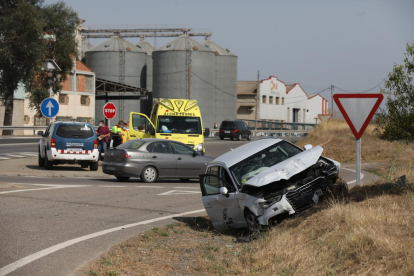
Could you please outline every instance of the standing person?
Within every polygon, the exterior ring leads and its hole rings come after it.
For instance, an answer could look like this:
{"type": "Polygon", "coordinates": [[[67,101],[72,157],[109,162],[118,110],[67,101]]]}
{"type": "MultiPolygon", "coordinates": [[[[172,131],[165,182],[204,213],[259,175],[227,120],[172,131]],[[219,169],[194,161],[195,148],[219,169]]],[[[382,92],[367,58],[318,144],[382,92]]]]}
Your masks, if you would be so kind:
{"type": "Polygon", "coordinates": [[[122,137],[122,143],[126,143],[124,142],[129,141],[129,132],[128,125],[129,124],[125,123],[121,130],[124,135],[122,137]]]}
{"type": "Polygon", "coordinates": [[[111,130],[111,135],[113,142],[113,146],[114,148],[121,144],[122,144],[122,136],[124,135],[121,130],[124,123],[122,120],[120,120],[117,125],[114,126],[111,130]]]}
{"type": "Polygon", "coordinates": [[[110,136],[110,131],[108,127],[105,124],[103,120],[100,120],[99,125],[99,127],[96,132],[98,136],[98,150],[99,152],[98,161],[102,161],[103,160],[102,155],[105,151],[107,147],[108,143],[108,136],[110,136]]]}

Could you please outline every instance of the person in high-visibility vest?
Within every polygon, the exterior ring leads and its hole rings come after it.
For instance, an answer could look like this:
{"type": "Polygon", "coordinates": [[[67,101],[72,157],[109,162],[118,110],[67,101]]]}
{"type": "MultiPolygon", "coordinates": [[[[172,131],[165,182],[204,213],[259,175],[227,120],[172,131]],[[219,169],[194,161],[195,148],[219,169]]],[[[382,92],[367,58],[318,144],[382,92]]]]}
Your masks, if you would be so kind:
{"type": "Polygon", "coordinates": [[[118,122],[118,124],[114,126],[111,130],[111,135],[113,142],[113,146],[114,148],[121,144],[122,144],[124,133],[122,132],[122,128],[124,124],[124,123],[122,120],[118,122]]]}
{"type": "Polygon", "coordinates": [[[128,126],[126,122],[122,127],[121,130],[122,134],[123,132],[122,139],[122,143],[126,143],[124,142],[129,141],[129,135],[128,126]]]}

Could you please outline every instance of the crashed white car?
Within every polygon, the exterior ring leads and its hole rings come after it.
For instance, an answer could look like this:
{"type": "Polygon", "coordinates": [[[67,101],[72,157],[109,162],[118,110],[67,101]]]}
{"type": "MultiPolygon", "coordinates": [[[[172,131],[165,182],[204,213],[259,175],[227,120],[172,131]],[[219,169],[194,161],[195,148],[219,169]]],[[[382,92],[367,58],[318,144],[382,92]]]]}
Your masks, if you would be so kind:
{"type": "Polygon", "coordinates": [[[202,202],[215,228],[221,230],[228,228],[240,228],[247,227],[252,230],[259,229],[269,224],[270,220],[277,221],[280,215],[291,215],[304,211],[324,198],[329,190],[338,178],[340,163],[322,156],[323,148],[319,146],[314,147],[307,145],[302,149],[282,139],[268,138],[254,141],[239,147],[213,160],[208,166],[205,174],[200,176],[200,183],[202,194],[202,202]]]}

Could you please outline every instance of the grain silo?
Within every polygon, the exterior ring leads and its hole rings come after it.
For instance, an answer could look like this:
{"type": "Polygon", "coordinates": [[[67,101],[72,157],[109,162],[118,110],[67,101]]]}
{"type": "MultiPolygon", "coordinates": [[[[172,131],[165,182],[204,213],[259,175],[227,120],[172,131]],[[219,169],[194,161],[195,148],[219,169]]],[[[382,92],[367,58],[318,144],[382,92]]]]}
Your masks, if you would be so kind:
{"type": "Polygon", "coordinates": [[[154,51],[153,56],[153,98],[171,98],[196,99],[200,107],[202,115],[204,127],[212,128],[214,115],[212,110],[213,102],[215,69],[215,53],[205,46],[186,35],[182,35],[154,51]]]}
{"type": "MultiPolygon", "coordinates": [[[[110,81],[118,83],[125,84],[136,87],[141,88],[141,76],[143,69],[146,65],[146,61],[147,53],[126,40],[116,35],[106,41],[90,49],[85,53],[86,63],[96,74],[96,78],[104,79],[110,81]]],[[[117,114],[113,120],[115,122],[121,119],[125,121],[129,120],[129,114],[131,111],[140,112],[140,100],[110,100],[117,106],[117,114]]],[[[105,103],[105,100],[96,100],[96,122],[103,118],[102,108],[105,103]]]]}
{"type": "Polygon", "coordinates": [[[82,40],[81,49],[81,59],[84,63],[85,61],[85,52],[93,48],[94,46],[94,45],[90,43],[90,42],[86,40],[82,40]]]}
{"type": "Polygon", "coordinates": [[[230,52],[231,51],[222,47],[210,40],[206,40],[202,43],[215,53],[215,90],[213,98],[213,107],[214,120],[219,126],[221,122],[226,119],[232,120],[236,119],[237,107],[237,56],[230,52]]]}
{"type": "Polygon", "coordinates": [[[144,40],[143,36],[140,41],[136,43],[136,46],[147,53],[146,60],[146,65],[143,69],[143,72],[146,76],[146,78],[142,78],[144,74],[141,75],[141,84],[142,88],[144,88],[148,90],[147,96],[147,100],[141,100],[141,112],[149,116],[151,111],[152,106],[152,102],[153,96],[152,98],[153,87],[152,82],[153,84],[153,64],[152,53],[155,49],[155,47],[148,42],[144,40]]]}

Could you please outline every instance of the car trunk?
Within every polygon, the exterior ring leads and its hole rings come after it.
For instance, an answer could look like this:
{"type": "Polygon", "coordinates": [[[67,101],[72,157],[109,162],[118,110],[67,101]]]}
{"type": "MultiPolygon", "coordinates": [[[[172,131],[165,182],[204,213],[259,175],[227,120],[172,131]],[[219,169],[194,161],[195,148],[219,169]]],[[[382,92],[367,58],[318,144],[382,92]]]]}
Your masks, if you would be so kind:
{"type": "Polygon", "coordinates": [[[116,163],[120,163],[125,162],[126,157],[124,156],[128,155],[128,152],[124,149],[120,149],[114,148],[108,149],[107,147],[105,154],[105,162],[116,163]]]}
{"type": "Polygon", "coordinates": [[[220,127],[220,129],[225,130],[230,130],[234,131],[236,128],[236,124],[233,122],[223,122],[220,127]]]}

